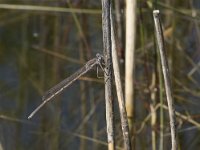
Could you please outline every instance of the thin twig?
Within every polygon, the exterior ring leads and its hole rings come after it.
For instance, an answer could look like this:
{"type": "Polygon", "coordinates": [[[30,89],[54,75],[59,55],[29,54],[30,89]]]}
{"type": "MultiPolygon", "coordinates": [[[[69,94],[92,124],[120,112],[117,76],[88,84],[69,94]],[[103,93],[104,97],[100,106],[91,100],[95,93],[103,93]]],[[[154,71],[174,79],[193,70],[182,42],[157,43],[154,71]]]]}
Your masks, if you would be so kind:
{"type": "Polygon", "coordinates": [[[115,34],[112,16],[112,12],[110,13],[111,17],[110,16],[111,24],[111,30],[112,48],[112,54],[113,66],[114,76],[116,88],[117,95],[118,99],[120,114],[121,124],[124,140],[125,149],[127,150],[131,150],[131,143],[129,130],[128,123],[127,114],[126,110],[124,97],[122,87],[120,73],[118,60],[117,53],[116,45],[115,34]]]}
{"type": "MultiPolygon", "coordinates": [[[[200,128],[200,123],[199,123],[193,119],[189,116],[184,115],[179,112],[175,111],[175,115],[180,118],[192,124],[197,128],[200,128]]],[[[142,123],[140,127],[136,132],[138,135],[144,128],[144,127],[147,123],[150,118],[153,114],[151,113],[149,114],[148,114],[142,122],[142,123]]],[[[168,110],[168,107],[167,106],[162,104],[163,103],[160,103],[155,106],[155,111],[159,108],[165,108],[163,109],[168,110]]],[[[164,137],[164,134],[163,135],[164,137]]]]}
{"type": "Polygon", "coordinates": [[[156,35],[158,47],[160,55],[162,68],[164,78],[165,90],[166,93],[169,110],[170,125],[171,131],[171,132],[172,150],[176,150],[177,149],[176,134],[175,119],[175,115],[174,111],[173,102],[170,79],[168,71],[168,66],[166,57],[164,43],[164,39],[161,24],[159,13],[159,10],[154,10],[153,13],[154,20],[155,26],[156,35]]]}
{"type": "MultiPolygon", "coordinates": [[[[184,120],[194,125],[199,128],[200,128],[200,123],[196,121],[193,119],[192,118],[192,117],[184,115],[177,111],[175,111],[175,115],[184,120]]],[[[169,109],[166,105],[163,105],[159,107],[163,107],[165,109],[169,109]]]]}
{"type": "Polygon", "coordinates": [[[28,5],[22,5],[6,4],[0,4],[0,9],[4,9],[19,10],[36,11],[52,12],[69,13],[78,13],[95,14],[100,14],[101,12],[100,10],[90,9],[80,9],[70,8],[58,7],[44,6],[28,5]]]}
{"type": "MultiPolygon", "coordinates": [[[[150,118],[151,118],[153,114],[150,112],[145,118],[142,122],[140,128],[136,130],[136,132],[134,133],[138,134],[143,130],[145,125],[147,124],[148,120],[150,120],[150,118]]],[[[156,112],[157,110],[160,106],[160,104],[157,104],[154,108],[156,112]]]]}
{"type": "Polygon", "coordinates": [[[36,45],[34,45],[31,47],[35,50],[37,50],[41,52],[45,53],[54,57],[58,57],[57,58],[61,59],[74,63],[78,64],[82,64],[84,63],[79,61],[79,60],[69,57],[63,55],[65,54],[58,53],[48,49],[40,47],[36,45]]]}
{"type": "Polygon", "coordinates": [[[149,88],[151,92],[151,101],[150,108],[152,116],[151,117],[151,123],[152,131],[151,129],[152,144],[152,150],[156,150],[156,133],[155,129],[157,117],[157,114],[155,109],[156,103],[156,92],[155,88],[156,84],[156,76],[154,71],[152,74],[152,82],[149,88]]]}
{"type": "Polygon", "coordinates": [[[0,115],[0,119],[1,123],[4,119],[4,121],[8,121],[16,123],[19,123],[31,125],[37,125],[29,121],[21,119],[19,119],[15,117],[5,115],[1,114],[0,115]]]}
{"type": "MultiPolygon", "coordinates": [[[[96,139],[92,137],[90,137],[76,133],[70,133],[75,136],[89,141],[94,142],[101,145],[107,146],[109,145],[105,142],[98,139],[96,139]]],[[[118,146],[116,146],[116,149],[118,150],[122,150],[124,149],[118,146]]]]}

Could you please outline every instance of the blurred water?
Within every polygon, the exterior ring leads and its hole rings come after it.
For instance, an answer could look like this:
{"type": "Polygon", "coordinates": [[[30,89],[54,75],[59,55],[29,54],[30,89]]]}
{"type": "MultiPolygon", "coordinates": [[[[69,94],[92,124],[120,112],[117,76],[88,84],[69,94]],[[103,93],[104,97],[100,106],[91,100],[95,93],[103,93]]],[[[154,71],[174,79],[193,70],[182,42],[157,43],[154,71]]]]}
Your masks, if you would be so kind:
{"type": "MultiPolygon", "coordinates": [[[[83,54],[85,61],[91,59],[97,52],[102,53],[102,45],[101,14],[75,14],[80,24],[75,23],[73,14],[67,13],[21,11],[7,10],[1,10],[0,20],[0,149],[11,150],[35,149],[39,150],[48,149],[84,149],[81,145],[84,145],[81,136],[90,137],[101,141],[106,142],[106,132],[104,94],[103,83],[87,81],[77,81],[63,93],[37,113],[33,120],[28,121],[27,117],[41,102],[41,98],[44,92],[76,71],[82,65],[59,58],[56,54],[60,54],[78,60],[83,54]],[[85,83],[84,89],[80,90],[80,83],[85,83]],[[89,117],[85,124],[81,124],[86,117],[89,117]],[[43,51],[44,49],[54,53],[53,55],[47,52],[43,51]],[[35,45],[39,47],[39,51],[33,48],[35,45]],[[83,93],[85,93],[85,101],[80,97],[84,97],[83,93]],[[73,137],[73,133],[79,134],[73,137]],[[83,31],[84,36],[80,35],[83,31]],[[82,32],[78,27],[80,25],[82,32]]],[[[183,114],[188,114],[194,117],[194,120],[199,121],[199,73],[196,71],[191,77],[197,81],[194,82],[188,79],[188,74],[194,67],[188,60],[186,56],[190,58],[194,64],[200,62],[199,47],[199,23],[195,24],[193,21],[184,19],[186,18],[175,12],[174,16],[170,16],[173,21],[169,21],[170,27],[174,28],[173,32],[166,39],[166,43],[167,53],[172,64],[171,69],[171,73],[173,81],[175,102],[176,109],[183,114]],[[182,84],[177,84],[174,80],[175,77],[182,84]],[[184,89],[186,86],[189,90],[184,89]]],[[[150,96],[148,92],[148,88],[151,82],[151,78],[152,72],[155,68],[154,64],[155,58],[155,48],[151,46],[148,48],[143,48],[154,40],[153,34],[152,10],[145,5],[137,4],[145,11],[138,15],[137,35],[136,68],[135,94],[136,102],[136,127],[139,128],[142,122],[150,112],[148,107],[151,103],[150,96]],[[141,22],[143,26],[144,34],[142,35],[142,29],[141,22]]],[[[199,132],[195,127],[194,130],[180,133],[180,145],[186,149],[199,149],[199,132]]],[[[151,133],[152,127],[148,121],[141,133],[136,135],[137,141],[137,148],[150,149],[151,145],[151,133]]],[[[80,0],[72,1],[73,7],[101,9],[101,1],[88,1],[84,3],[80,0]]],[[[120,119],[115,96],[116,136],[118,146],[123,146],[121,131],[120,119]]],[[[85,149],[108,149],[102,144],[87,139],[85,149]]],[[[68,7],[65,1],[47,1],[43,0],[43,5],[68,7]]],[[[180,9],[191,11],[186,2],[173,7],[180,9]]],[[[169,133],[168,118],[168,113],[165,111],[165,134],[169,133]]],[[[192,126],[194,126],[186,122],[178,122],[181,130],[192,126]]],[[[85,75],[97,80],[95,68],[85,75]]],[[[165,13],[166,10],[170,11],[172,10],[161,7],[163,21],[168,13],[165,13]]],[[[39,5],[40,1],[26,1],[26,4],[32,4],[39,5]]],[[[169,147],[169,136],[165,136],[165,147],[169,147]]],[[[199,8],[200,4],[198,0],[194,1],[194,8],[199,8]]],[[[8,1],[12,3],[24,4],[24,1],[8,1]]],[[[159,127],[155,127],[158,134],[159,132],[159,127]]]]}

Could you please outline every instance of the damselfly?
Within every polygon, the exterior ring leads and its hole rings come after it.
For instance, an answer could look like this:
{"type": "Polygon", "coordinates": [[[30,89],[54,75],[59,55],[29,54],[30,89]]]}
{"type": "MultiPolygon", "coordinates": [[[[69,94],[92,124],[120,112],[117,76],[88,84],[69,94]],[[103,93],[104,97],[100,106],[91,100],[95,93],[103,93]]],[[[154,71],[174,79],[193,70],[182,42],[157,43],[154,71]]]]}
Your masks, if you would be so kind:
{"type": "Polygon", "coordinates": [[[90,70],[95,66],[97,65],[97,67],[99,66],[104,70],[102,66],[102,65],[104,62],[103,56],[97,53],[95,58],[94,58],[90,60],[81,68],[73,74],[56,85],[47,91],[42,98],[43,102],[29,115],[28,119],[31,119],[45,104],[51,100],[57,95],[63,92],[64,89],[66,88],[79,78],[90,70]]]}

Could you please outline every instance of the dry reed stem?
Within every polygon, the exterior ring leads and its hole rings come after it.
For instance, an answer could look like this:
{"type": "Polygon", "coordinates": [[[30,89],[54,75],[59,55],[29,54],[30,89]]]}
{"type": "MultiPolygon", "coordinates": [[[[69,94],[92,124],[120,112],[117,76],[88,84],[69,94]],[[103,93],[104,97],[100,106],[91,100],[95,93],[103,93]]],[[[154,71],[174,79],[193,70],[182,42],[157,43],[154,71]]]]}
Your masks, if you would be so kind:
{"type": "Polygon", "coordinates": [[[161,60],[162,71],[163,73],[164,79],[165,91],[166,93],[169,110],[170,125],[171,133],[172,150],[176,150],[177,149],[176,134],[175,119],[175,115],[174,111],[173,102],[170,79],[169,73],[168,70],[168,66],[165,51],[164,42],[164,38],[162,30],[160,18],[159,13],[160,15],[159,10],[154,10],[153,13],[154,20],[155,26],[156,35],[159,52],[161,60]]]}
{"type": "Polygon", "coordinates": [[[110,14],[111,14],[110,18],[111,22],[111,33],[112,47],[112,51],[113,69],[115,82],[117,95],[118,99],[120,114],[121,124],[124,140],[125,149],[127,150],[131,150],[131,143],[129,130],[128,123],[127,114],[125,106],[125,102],[122,87],[120,73],[118,59],[117,54],[115,34],[112,16],[112,10],[110,14]]]}
{"type": "Polygon", "coordinates": [[[102,0],[102,21],[103,39],[104,53],[105,69],[104,73],[105,89],[105,94],[106,112],[106,117],[107,129],[107,133],[108,149],[110,150],[114,150],[115,148],[114,135],[113,110],[113,100],[112,81],[112,67],[111,40],[111,32],[110,15],[111,1],[109,0],[102,0]]]}
{"type": "Polygon", "coordinates": [[[132,133],[133,129],[134,111],[134,72],[135,60],[134,56],[135,50],[135,45],[136,27],[136,0],[126,0],[126,41],[125,64],[125,94],[126,108],[128,117],[129,125],[130,132],[132,133]]]}

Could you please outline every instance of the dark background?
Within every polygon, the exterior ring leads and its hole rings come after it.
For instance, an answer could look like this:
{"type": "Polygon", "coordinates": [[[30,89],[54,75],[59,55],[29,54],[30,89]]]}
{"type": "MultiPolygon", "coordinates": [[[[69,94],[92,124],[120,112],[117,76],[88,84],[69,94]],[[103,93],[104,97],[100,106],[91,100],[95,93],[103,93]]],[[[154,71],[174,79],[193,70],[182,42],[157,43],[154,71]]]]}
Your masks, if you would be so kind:
{"type": "MultiPolygon", "coordinates": [[[[7,150],[35,150],[94,149],[107,149],[106,144],[105,106],[104,97],[104,86],[103,79],[98,79],[96,75],[96,67],[68,88],[63,93],[37,113],[32,120],[27,120],[28,115],[41,103],[41,99],[44,92],[73,73],[79,68],[88,60],[95,57],[96,53],[102,53],[102,33],[101,10],[101,1],[87,0],[55,1],[57,0],[0,0],[0,7],[2,3],[11,4],[41,6],[87,9],[92,9],[93,11],[89,13],[58,12],[58,11],[29,10],[6,9],[0,8],[0,149],[7,150]]],[[[189,150],[200,149],[199,119],[200,115],[200,94],[199,89],[200,79],[199,75],[200,53],[200,30],[199,26],[200,14],[199,12],[200,4],[199,0],[193,0],[183,1],[163,0],[157,2],[157,6],[161,12],[167,52],[173,88],[175,107],[177,112],[194,120],[196,124],[187,121],[178,117],[177,122],[180,149],[189,150]]],[[[135,97],[136,117],[135,119],[136,131],[140,128],[145,119],[150,114],[150,94],[148,90],[151,83],[151,77],[156,67],[155,63],[157,59],[152,12],[155,1],[137,0],[137,8],[136,62],[135,97]]],[[[136,134],[136,149],[151,149],[151,132],[152,128],[149,119],[142,130],[136,134]]],[[[115,100],[115,115],[116,145],[122,148],[123,142],[121,131],[120,122],[116,98],[115,100]]],[[[164,109],[164,149],[170,149],[170,143],[168,112],[164,109]]],[[[124,40],[120,52],[122,78],[124,76],[123,65],[124,40]]],[[[157,140],[159,140],[159,115],[157,126],[153,127],[157,134],[157,140]]],[[[123,19],[122,24],[124,28],[124,5],[122,0],[121,13],[123,19]]],[[[159,96],[155,101],[159,104],[159,96]]],[[[123,35],[126,31],[123,27],[123,35]]],[[[165,95],[163,95],[165,103],[166,105],[165,95]]],[[[99,75],[104,75],[101,71],[99,75]]],[[[124,84],[124,77],[122,80],[124,84]]]]}

